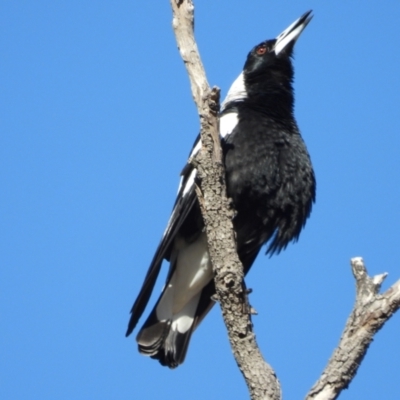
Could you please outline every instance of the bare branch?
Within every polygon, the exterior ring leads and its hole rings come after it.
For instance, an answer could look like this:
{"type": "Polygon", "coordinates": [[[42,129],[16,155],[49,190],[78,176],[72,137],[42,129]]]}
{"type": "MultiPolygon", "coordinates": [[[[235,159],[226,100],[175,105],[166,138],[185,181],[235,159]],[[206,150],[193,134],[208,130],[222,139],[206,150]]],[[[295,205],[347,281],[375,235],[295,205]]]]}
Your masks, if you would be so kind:
{"type": "Polygon", "coordinates": [[[356,282],[356,299],[353,311],[350,315],[339,343],[320,378],[307,395],[306,400],[332,400],[337,398],[342,390],[346,388],[354,377],[375,335],[389,319],[400,307],[400,281],[398,281],[383,294],[379,294],[380,287],[388,273],[381,274],[374,277],[369,277],[362,258],[358,257],[351,260],[351,266],[356,282]]]}
{"type": "Polygon", "coordinates": [[[207,233],[209,251],[213,266],[217,300],[219,301],[233,352],[237,363],[246,381],[252,399],[264,399],[279,400],[281,396],[279,383],[273,370],[264,360],[258,348],[252,328],[246,290],[243,283],[243,268],[237,255],[234,232],[232,223],[233,211],[226,195],[224,170],[218,130],[219,89],[209,87],[194,37],[193,29],[194,21],[194,7],[191,0],[171,0],[173,12],[173,25],[180,53],[187,69],[191,84],[192,92],[200,116],[201,130],[202,150],[193,162],[196,166],[200,180],[200,186],[196,189],[207,233]]]}
{"type": "MultiPolygon", "coordinates": [[[[252,330],[251,313],[243,280],[243,268],[237,255],[232,219],[234,212],[226,195],[224,168],[218,130],[219,89],[209,87],[194,37],[194,7],[191,0],[171,0],[174,15],[173,24],[180,53],[187,69],[191,84],[192,93],[200,116],[201,130],[202,150],[193,162],[198,170],[200,185],[196,190],[206,228],[209,251],[213,266],[216,291],[216,298],[220,303],[231,346],[237,363],[246,381],[252,399],[263,399],[280,400],[281,396],[279,383],[273,370],[263,359],[258,347],[252,330]]],[[[357,293],[354,308],[349,317],[339,343],[320,378],[307,395],[306,400],[332,400],[337,398],[343,389],[347,388],[357,371],[375,334],[400,307],[400,280],[383,294],[378,293],[387,273],[370,278],[361,258],[352,258],[351,264],[356,283],[357,293]]]]}

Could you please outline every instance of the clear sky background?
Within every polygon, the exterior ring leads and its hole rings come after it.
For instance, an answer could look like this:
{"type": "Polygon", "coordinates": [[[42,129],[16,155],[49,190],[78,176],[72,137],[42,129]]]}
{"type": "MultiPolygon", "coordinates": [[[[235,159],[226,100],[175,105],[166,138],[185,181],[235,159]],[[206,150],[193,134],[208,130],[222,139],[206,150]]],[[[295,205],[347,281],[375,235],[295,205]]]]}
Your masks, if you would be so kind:
{"type": "MultiPolygon", "coordinates": [[[[4,1],[0,5],[0,321],[0,399],[247,399],[247,389],[233,359],[218,307],[214,309],[195,333],[184,365],[172,371],[137,353],[134,337],[124,338],[130,310],[169,217],[182,168],[200,127],[184,67],[177,50],[171,26],[171,13],[169,1],[4,1]]],[[[314,9],[314,18],[295,45],[296,118],[310,152],[318,180],[317,203],[299,242],[273,258],[260,255],[247,279],[248,286],[255,289],[250,301],[259,314],[254,320],[257,337],[263,353],[279,375],[285,400],[302,399],[321,372],[338,341],[354,300],[355,287],[348,260],[354,256],[363,256],[371,274],[390,272],[384,290],[400,278],[399,209],[400,185],[400,29],[400,4],[399,0],[329,2],[315,1],[196,1],[196,36],[210,83],[221,87],[223,97],[241,70],[249,50],[261,41],[275,37],[306,10],[314,9]]],[[[354,381],[340,399],[399,399],[400,313],[378,333],[354,381]]],[[[156,287],[157,296],[163,282],[156,287]]]]}

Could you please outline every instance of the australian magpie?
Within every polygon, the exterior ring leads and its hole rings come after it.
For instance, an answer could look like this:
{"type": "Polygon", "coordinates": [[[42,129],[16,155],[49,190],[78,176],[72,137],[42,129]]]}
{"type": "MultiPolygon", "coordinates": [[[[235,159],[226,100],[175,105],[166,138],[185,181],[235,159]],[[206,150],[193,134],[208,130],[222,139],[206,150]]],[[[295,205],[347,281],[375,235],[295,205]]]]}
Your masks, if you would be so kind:
{"type": "MultiPolygon", "coordinates": [[[[312,18],[310,10],[299,18],[275,39],[265,41],[254,47],[248,55],[242,72],[234,82],[221,106],[219,124],[226,174],[227,192],[237,212],[233,220],[236,235],[238,255],[247,273],[263,245],[267,243],[267,254],[279,253],[289,242],[297,240],[311,211],[315,196],[316,183],[310,158],[293,115],[294,99],[292,84],[294,74],[291,58],[295,42],[312,18]]],[[[156,358],[163,365],[173,368],[183,363],[192,333],[214,304],[211,298],[215,291],[212,268],[208,252],[204,225],[194,189],[197,171],[189,162],[183,170],[177,197],[170,219],[151,263],[140,292],[133,306],[126,336],[133,331],[147,304],[164,259],[168,261],[170,266],[165,286],[155,306],[136,337],[140,353],[156,358]]],[[[193,147],[190,158],[200,150],[201,144],[199,136],[193,147]]]]}

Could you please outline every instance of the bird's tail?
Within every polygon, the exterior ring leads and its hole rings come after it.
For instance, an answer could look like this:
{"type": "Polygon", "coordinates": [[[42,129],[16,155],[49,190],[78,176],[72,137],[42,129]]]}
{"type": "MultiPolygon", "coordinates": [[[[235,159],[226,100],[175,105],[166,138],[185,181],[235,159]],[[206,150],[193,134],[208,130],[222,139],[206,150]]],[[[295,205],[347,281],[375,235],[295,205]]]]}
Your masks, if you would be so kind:
{"type": "Polygon", "coordinates": [[[196,325],[196,312],[200,296],[200,292],[188,302],[183,309],[174,314],[171,309],[166,310],[167,302],[162,298],[156,305],[141,329],[138,334],[136,339],[138,344],[139,352],[143,354],[159,360],[161,364],[170,368],[175,368],[184,362],[191,336],[196,325]]]}

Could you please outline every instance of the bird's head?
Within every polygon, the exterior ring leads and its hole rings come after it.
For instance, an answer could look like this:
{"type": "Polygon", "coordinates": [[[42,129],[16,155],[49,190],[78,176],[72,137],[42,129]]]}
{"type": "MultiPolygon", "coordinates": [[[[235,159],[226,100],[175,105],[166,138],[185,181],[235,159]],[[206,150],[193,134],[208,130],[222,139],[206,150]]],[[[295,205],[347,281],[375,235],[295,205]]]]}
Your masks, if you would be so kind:
{"type": "Polygon", "coordinates": [[[312,18],[311,11],[308,11],[294,22],[278,36],[274,39],[265,41],[254,47],[249,53],[243,69],[244,78],[247,86],[247,91],[251,91],[251,87],[255,84],[254,91],[260,89],[259,84],[263,86],[268,83],[273,84],[273,83],[281,85],[286,83],[290,85],[293,78],[293,69],[291,59],[295,42],[312,18]]]}

